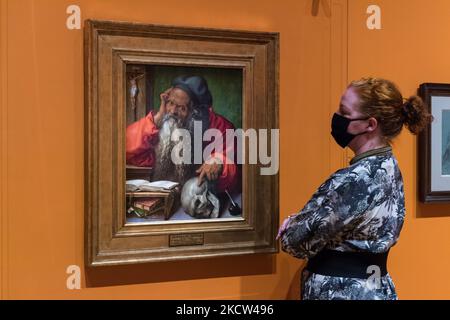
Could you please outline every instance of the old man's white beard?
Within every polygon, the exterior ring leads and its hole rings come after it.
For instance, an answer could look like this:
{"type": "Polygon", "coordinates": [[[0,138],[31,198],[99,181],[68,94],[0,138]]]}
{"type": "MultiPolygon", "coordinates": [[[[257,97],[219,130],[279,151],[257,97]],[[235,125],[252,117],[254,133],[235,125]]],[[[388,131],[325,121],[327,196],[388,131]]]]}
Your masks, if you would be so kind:
{"type": "MultiPolygon", "coordinates": [[[[179,182],[182,185],[188,180],[195,175],[195,164],[185,164],[187,163],[175,164],[172,160],[171,155],[173,147],[179,142],[177,141],[172,141],[171,138],[174,131],[178,129],[185,129],[189,131],[191,135],[191,141],[194,141],[193,131],[189,130],[194,127],[189,123],[194,121],[192,117],[184,124],[178,119],[170,115],[165,115],[162,121],[161,127],[159,131],[159,143],[155,153],[156,157],[156,160],[154,169],[153,180],[167,180],[179,182]]],[[[190,151],[193,151],[192,146],[190,151]]],[[[190,159],[193,159],[192,154],[190,159]]]]}

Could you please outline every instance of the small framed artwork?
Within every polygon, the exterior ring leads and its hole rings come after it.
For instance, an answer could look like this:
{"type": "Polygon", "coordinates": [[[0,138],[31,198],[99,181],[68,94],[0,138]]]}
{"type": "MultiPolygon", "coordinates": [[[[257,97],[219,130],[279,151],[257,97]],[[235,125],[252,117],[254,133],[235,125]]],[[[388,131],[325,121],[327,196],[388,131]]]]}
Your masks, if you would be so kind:
{"type": "Polygon", "coordinates": [[[85,253],[87,266],[98,266],[278,252],[276,237],[279,216],[278,173],[278,95],[279,33],[164,26],[119,22],[87,20],[85,26],[86,179],[85,253]]]}
{"type": "Polygon", "coordinates": [[[425,102],[434,119],[432,123],[420,134],[419,139],[419,197],[421,201],[426,203],[441,202],[450,202],[450,84],[424,83],[419,87],[419,94],[425,102]]]}

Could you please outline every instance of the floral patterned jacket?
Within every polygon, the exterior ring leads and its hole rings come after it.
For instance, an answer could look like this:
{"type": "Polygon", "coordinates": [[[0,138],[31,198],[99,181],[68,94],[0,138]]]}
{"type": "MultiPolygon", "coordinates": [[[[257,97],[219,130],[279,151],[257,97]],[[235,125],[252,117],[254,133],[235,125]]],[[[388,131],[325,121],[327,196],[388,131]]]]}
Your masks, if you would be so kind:
{"type": "MultiPolygon", "coordinates": [[[[405,208],[403,181],[397,160],[393,154],[391,146],[367,152],[352,159],[349,166],[335,172],[321,185],[306,204],[299,214],[291,216],[285,232],[281,236],[282,249],[293,256],[302,259],[314,257],[320,250],[328,249],[347,252],[365,252],[382,253],[388,251],[397,241],[404,222],[405,208]]],[[[345,278],[319,275],[304,270],[302,280],[302,295],[304,299],[398,299],[389,273],[376,282],[367,279],[345,278]]]]}

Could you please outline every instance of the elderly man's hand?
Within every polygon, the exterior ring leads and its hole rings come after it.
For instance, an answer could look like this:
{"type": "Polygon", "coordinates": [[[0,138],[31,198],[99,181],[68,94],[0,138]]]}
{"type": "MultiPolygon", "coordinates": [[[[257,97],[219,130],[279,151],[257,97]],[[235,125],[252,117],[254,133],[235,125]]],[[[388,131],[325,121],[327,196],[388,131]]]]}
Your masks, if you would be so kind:
{"type": "Polygon", "coordinates": [[[167,111],[166,106],[171,89],[172,91],[172,86],[171,88],[169,88],[164,92],[160,94],[160,107],[158,111],[154,117],[154,121],[158,128],[160,126],[161,122],[162,119],[167,111]]]}
{"type": "Polygon", "coordinates": [[[222,173],[223,168],[222,164],[215,162],[211,163],[205,163],[195,172],[199,174],[198,181],[198,185],[200,186],[203,182],[206,177],[209,181],[213,181],[217,180],[222,173]]]}

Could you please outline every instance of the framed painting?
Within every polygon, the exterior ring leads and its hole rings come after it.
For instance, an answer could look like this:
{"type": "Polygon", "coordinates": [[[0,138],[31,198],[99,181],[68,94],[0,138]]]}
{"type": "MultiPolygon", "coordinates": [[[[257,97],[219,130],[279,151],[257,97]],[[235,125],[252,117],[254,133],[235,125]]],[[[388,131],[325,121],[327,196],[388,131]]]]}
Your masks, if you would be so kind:
{"type": "Polygon", "coordinates": [[[278,245],[275,239],[279,218],[279,195],[278,172],[279,161],[278,100],[279,33],[164,26],[119,22],[87,20],[85,24],[85,108],[86,130],[85,257],[87,266],[99,266],[259,253],[277,253],[278,245]]]}
{"type": "Polygon", "coordinates": [[[421,201],[426,203],[439,202],[450,202],[450,84],[425,83],[420,86],[419,91],[420,95],[427,105],[434,119],[432,123],[419,135],[419,196],[421,201]]]}

